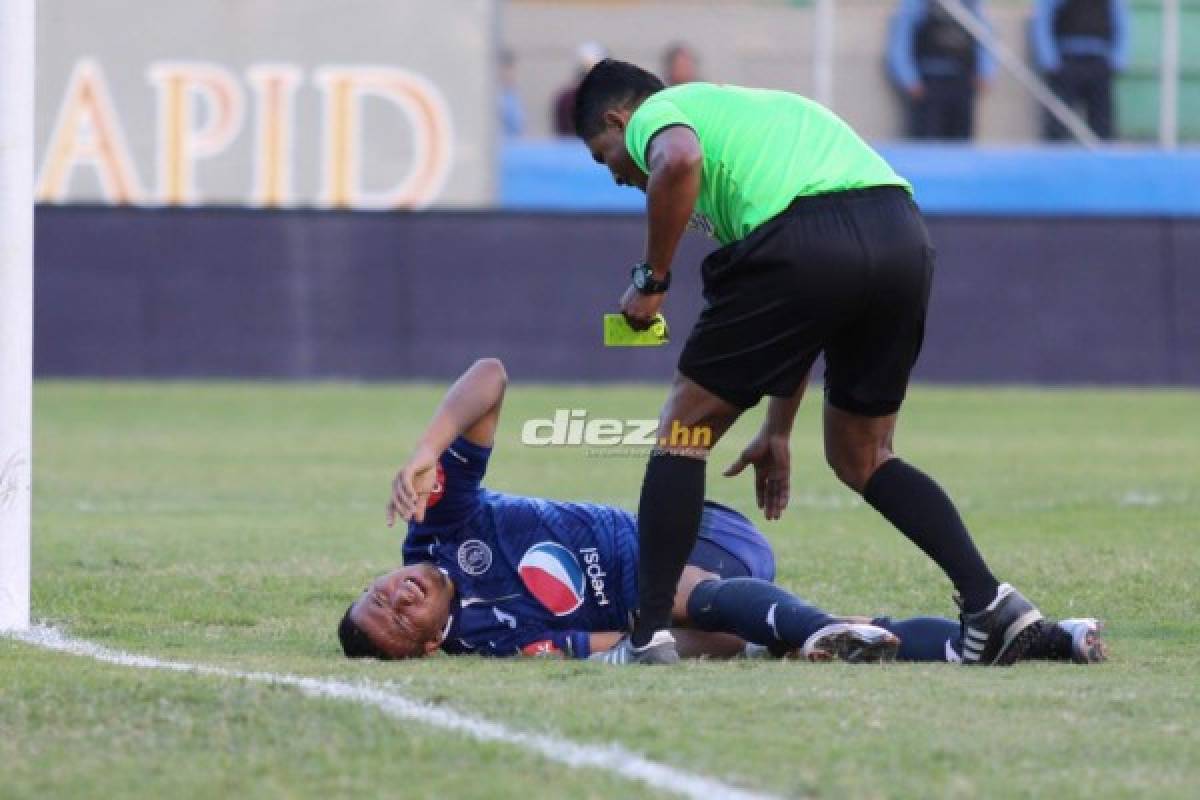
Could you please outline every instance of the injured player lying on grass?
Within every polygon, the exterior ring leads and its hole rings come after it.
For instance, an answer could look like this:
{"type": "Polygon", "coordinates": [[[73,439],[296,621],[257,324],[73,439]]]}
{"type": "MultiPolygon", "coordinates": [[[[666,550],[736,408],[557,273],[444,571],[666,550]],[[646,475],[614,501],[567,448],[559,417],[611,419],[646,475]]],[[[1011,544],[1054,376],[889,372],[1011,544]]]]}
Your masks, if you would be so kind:
{"type": "MultiPolygon", "coordinates": [[[[440,648],[448,654],[589,656],[614,646],[624,632],[637,597],[637,525],[633,513],[610,506],[565,502],[493,492],[482,487],[506,384],[506,375],[499,361],[483,359],[472,366],[450,389],[409,460],[396,477],[388,510],[389,525],[399,518],[410,523],[403,550],[406,566],[378,578],[347,610],[338,629],[346,656],[397,659],[425,656],[440,648]]],[[[673,616],[681,656],[726,657],[753,654],[859,662],[892,660],[959,661],[962,648],[959,623],[943,618],[900,619],[833,616],[774,584],[775,562],[769,543],[748,519],[734,510],[710,501],[705,506],[697,543],[677,586],[673,616]]],[[[1084,618],[1050,624],[1029,657],[1089,663],[1105,659],[1096,621],[1084,618]]]]}

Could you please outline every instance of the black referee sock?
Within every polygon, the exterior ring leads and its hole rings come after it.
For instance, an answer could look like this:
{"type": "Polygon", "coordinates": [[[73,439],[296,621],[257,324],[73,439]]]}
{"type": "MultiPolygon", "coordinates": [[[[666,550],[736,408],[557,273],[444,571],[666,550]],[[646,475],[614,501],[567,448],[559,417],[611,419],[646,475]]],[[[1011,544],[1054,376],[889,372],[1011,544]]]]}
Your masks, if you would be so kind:
{"type": "Polygon", "coordinates": [[[703,510],[706,462],[701,459],[665,453],[655,453],[649,458],[642,487],[638,512],[639,563],[638,577],[639,609],[631,639],[635,646],[646,645],[655,632],[669,627],[676,588],[683,569],[696,541],[703,510]]]}
{"type": "Polygon", "coordinates": [[[696,585],[688,602],[688,614],[690,621],[702,630],[736,634],[747,641],[770,648],[777,656],[802,646],[812,634],[837,621],[821,609],[809,604],[782,588],[763,580],[754,578],[733,578],[724,580],[709,580],[696,585]]]}
{"type": "Polygon", "coordinates": [[[999,585],[976,548],[952,501],[932,478],[898,458],[892,458],[877,469],[868,481],[863,492],[864,499],[938,564],[951,580],[962,598],[964,612],[983,610],[994,598],[999,585]]]}

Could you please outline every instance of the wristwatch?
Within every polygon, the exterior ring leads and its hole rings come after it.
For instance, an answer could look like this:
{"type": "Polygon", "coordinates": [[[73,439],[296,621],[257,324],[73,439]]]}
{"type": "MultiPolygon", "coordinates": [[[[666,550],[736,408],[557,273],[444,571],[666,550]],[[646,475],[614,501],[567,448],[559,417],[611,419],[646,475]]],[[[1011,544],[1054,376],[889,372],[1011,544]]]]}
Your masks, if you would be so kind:
{"type": "Polygon", "coordinates": [[[632,267],[632,282],[635,289],[643,295],[651,295],[665,293],[669,288],[671,280],[669,271],[664,280],[659,280],[654,277],[653,270],[649,264],[642,262],[632,267]]]}

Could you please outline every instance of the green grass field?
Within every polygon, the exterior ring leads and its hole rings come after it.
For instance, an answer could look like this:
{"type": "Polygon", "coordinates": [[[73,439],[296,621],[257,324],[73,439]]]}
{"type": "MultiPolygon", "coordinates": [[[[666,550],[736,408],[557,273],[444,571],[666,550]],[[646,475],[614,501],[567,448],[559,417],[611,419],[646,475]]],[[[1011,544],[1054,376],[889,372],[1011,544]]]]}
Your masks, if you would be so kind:
{"type": "MultiPolygon", "coordinates": [[[[787,796],[912,797],[1194,797],[1200,782],[1200,446],[1200,394],[1187,392],[916,389],[896,441],[900,452],[938,477],[957,500],[994,568],[1054,615],[1096,615],[1108,620],[1113,661],[1095,668],[1026,664],[1010,670],[970,670],[949,666],[693,662],[672,670],[614,670],[586,663],[433,658],[421,663],[351,663],[341,659],[333,629],[348,600],[374,575],[398,561],[400,533],[382,525],[389,481],[440,395],[441,386],[41,383],[36,387],[34,617],[107,646],[171,659],[363,681],[519,728],[591,743],[615,742],[658,761],[751,789],[787,796]]],[[[509,745],[482,745],[448,732],[397,721],[369,708],[230,679],[126,669],[0,639],[0,797],[614,797],[650,796],[645,786],[598,770],[571,770],[509,745]]],[[[822,462],[817,403],[809,403],[796,426],[792,505],[782,521],[764,526],[778,551],[781,583],[840,613],[950,613],[950,586],[916,549],[834,480],[822,462]]],[[[526,448],[516,443],[521,421],[565,407],[618,418],[654,416],[663,392],[657,387],[521,387],[511,387],[488,482],[495,489],[633,505],[644,465],[640,458],[596,458],[578,449],[526,448]]],[[[710,467],[709,495],[752,513],[750,479],[724,480],[710,467]]],[[[723,467],[757,422],[753,414],[726,438],[714,458],[723,467]]]]}

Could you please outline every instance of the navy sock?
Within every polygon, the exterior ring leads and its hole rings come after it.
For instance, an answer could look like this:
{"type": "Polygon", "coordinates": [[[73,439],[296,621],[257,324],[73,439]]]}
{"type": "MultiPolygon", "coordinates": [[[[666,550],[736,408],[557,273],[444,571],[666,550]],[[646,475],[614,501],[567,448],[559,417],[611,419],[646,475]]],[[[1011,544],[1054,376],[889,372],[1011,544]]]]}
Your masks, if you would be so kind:
{"type": "Polygon", "coordinates": [[[998,584],[976,547],[952,501],[932,478],[898,458],[892,458],[879,467],[867,482],[863,492],[864,499],[938,564],[951,580],[962,598],[964,611],[972,612],[984,609],[996,595],[998,584]]]}
{"type": "Polygon", "coordinates": [[[725,580],[708,580],[697,585],[690,596],[687,610],[690,621],[699,629],[735,634],[750,642],[769,647],[773,653],[780,654],[801,646],[817,630],[837,621],[823,610],[809,604],[782,588],[758,578],[733,578],[725,580]]]}
{"type": "Polygon", "coordinates": [[[656,631],[669,628],[676,589],[685,564],[696,542],[703,509],[706,461],[699,459],[666,453],[655,453],[649,459],[642,487],[638,512],[639,559],[638,610],[631,639],[635,646],[645,646],[656,631]]]}
{"type": "Polygon", "coordinates": [[[948,619],[935,617],[919,617],[894,621],[886,616],[872,620],[872,624],[886,629],[900,638],[901,646],[897,654],[897,660],[904,661],[945,662],[952,659],[948,658],[947,647],[948,640],[955,655],[954,660],[960,660],[961,656],[960,640],[961,632],[959,623],[948,619]]]}

